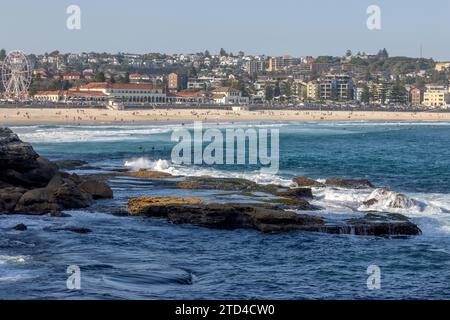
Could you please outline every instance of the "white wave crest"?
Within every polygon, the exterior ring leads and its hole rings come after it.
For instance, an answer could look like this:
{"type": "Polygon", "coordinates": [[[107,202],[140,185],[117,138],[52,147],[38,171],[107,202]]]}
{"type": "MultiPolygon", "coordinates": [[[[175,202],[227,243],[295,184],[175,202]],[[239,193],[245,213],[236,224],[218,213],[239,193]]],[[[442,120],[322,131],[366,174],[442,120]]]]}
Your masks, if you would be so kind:
{"type": "Polygon", "coordinates": [[[153,161],[145,157],[138,158],[135,158],[125,161],[125,166],[136,170],[145,169],[163,172],[171,174],[175,176],[191,176],[195,177],[202,176],[208,176],[218,178],[238,178],[253,181],[259,184],[267,185],[268,184],[275,184],[283,186],[292,186],[296,185],[290,179],[286,179],[274,174],[264,174],[259,171],[247,172],[237,172],[225,171],[214,169],[195,166],[181,166],[173,164],[171,161],[159,159],[160,160],[153,161]]]}
{"type": "Polygon", "coordinates": [[[27,256],[20,255],[16,256],[0,255],[0,265],[5,264],[24,264],[30,258],[27,256]]]}
{"type": "Polygon", "coordinates": [[[370,210],[374,210],[381,211],[379,210],[402,209],[412,209],[418,211],[423,211],[426,205],[423,203],[411,198],[407,197],[406,195],[391,191],[386,188],[378,188],[371,193],[364,203],[360,208],[361,211],[370,210]]]}

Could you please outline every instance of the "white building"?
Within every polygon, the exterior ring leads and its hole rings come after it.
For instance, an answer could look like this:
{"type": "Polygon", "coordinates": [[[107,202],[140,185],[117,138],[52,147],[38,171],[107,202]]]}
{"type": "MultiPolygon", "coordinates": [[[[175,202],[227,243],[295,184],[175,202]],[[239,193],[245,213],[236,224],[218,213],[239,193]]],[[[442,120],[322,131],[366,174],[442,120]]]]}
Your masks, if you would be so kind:
{"type": "Polygon", "coordinates": [[[167,103],[167,96],[163,91],[162,87],[154,85],[148,84],[116,83],[112,84],[108,83],[91,83],[77,88],[75,89],[81,92],[101,92],[105,94],[110,98],[119,99],[126,105],[137,103],[167,103]]]}
{"type": "Polygon", "coordinates": [[[227,87],[216,88],[212,93],[213,93],[212,99],[213,103],[218,104],[226,105],[233,104],[248,104],[249,102],[249,98],[247,97],[243,97],[241,91],[238,90],[233,88],[227,87]]]}
{"type": "Polygon", "coordinates": [[[113,84],[107,83],[90,83],[90,84],[79,86],[66,91],[49,91],[39,92],[33,97],[37,101],[58,102],[62,103],[75,102],[84,102],[93,104],[97,104],[101,102],[105,103],[110,100],[117,101],[121,101],[124,105],[143,104],[159,104],[166,103],[169,101],[166,95],[163,91],[162,87],[148,84],[121,84],[117,83],[113,84]]]}
{"type": "Polygon", "coordinates": [[[37,92],[34,96],[34,100],[42,102],[63,103],[67,104],[74,103],[78,104],[99,105],[104,105],[108,100],[108,95],[102,92],[84,92],[72,90],[62,90],[60,91],[41,91],[37,92]]]}

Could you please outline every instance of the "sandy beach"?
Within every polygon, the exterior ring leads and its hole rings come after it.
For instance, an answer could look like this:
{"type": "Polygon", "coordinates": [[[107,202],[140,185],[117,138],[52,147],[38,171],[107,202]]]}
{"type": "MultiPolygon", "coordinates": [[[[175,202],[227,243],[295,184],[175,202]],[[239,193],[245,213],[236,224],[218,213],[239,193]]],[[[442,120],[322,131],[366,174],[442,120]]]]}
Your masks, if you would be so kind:
{"type": "Polygon", "coordinates": [[[9,126],[14,125],[57,124],[67,124],[78,125],[120,123],[175,122],[189,122],[196,121],[219,122],[225,121],[229,122],[248,121],[450,121],[450,113],[407,112],[353,111],[299,111],[287,110],[243,111],[235,112],[226,110],[208,109],[160,109],[115,111],[103,109],[93,109],[19,108],[0,108],[0,124],[9,126]]]}

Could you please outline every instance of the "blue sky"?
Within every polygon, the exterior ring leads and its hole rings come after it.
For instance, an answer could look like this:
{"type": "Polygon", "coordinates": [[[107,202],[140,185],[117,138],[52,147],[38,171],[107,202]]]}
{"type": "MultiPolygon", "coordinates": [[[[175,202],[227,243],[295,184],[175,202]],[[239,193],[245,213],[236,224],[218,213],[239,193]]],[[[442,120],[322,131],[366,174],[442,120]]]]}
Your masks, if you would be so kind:
{"type": "Polygon", "coordinates": [[[427,1],[407,0],[246,0],[129,0],[125,1],[103,0],[45,0],[33,1],[18,0],[10,1],[2,0],[0,10],[0,46],[8,50],[17,49],[36,53],[49,52],[56,49],[64,52],[100,51],[113,52],[151,52],[184,53],[199,52],[207,49],[214,53],[223,47],[228,51],[236,52],[240,50],[253,54],[283,55],[288,54],[296,56],[313,55],[342,55],[347,50],[373,52],[386,46],[391,55],[419,56],[422,43],[424,57],[432,57],[439,60],[450,60],[450,0],[431,0],[427,1]],[[82,29],[75,31],[66,29],[66,8],[72,4],[79,5],[82,11],[82,29]],[[367,7],[373,4],[380,5],[382,29],[378,31],[371,31],[366,28],[367,7]]]}

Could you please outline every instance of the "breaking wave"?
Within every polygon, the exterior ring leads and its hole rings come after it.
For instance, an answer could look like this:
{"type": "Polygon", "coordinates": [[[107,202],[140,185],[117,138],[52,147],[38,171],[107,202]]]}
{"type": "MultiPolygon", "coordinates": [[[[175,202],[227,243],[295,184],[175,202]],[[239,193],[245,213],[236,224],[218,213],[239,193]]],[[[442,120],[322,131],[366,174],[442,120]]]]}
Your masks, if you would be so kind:
{"type": "Polygon", "coordinates": [[[145,157],[139,157],[141,158],[136,158],[125,161],[124,165],[134,170],[145,169],[163,172],[171,174],[175,176],[192,176],[196,177],[201,176],[208,176],[218,178],[236,178],[245,179],[256,182],[256,183],[265,185],[270,184],[276,184],[284,186],[294,186],[292,180],[278,176],[279,175],[261,173],[260,171],[246,172],[233,172],[195,166],[181,166],[173,164],[171,161],[159,159],[160,160],[153,161],[145,157]]]}
{"type": "Polygon", "coordinates": [[[25,264],[29,258],[28,256],[18,255],[19,256],[0,255],[0,265],[11,264],[25,264]]]}

